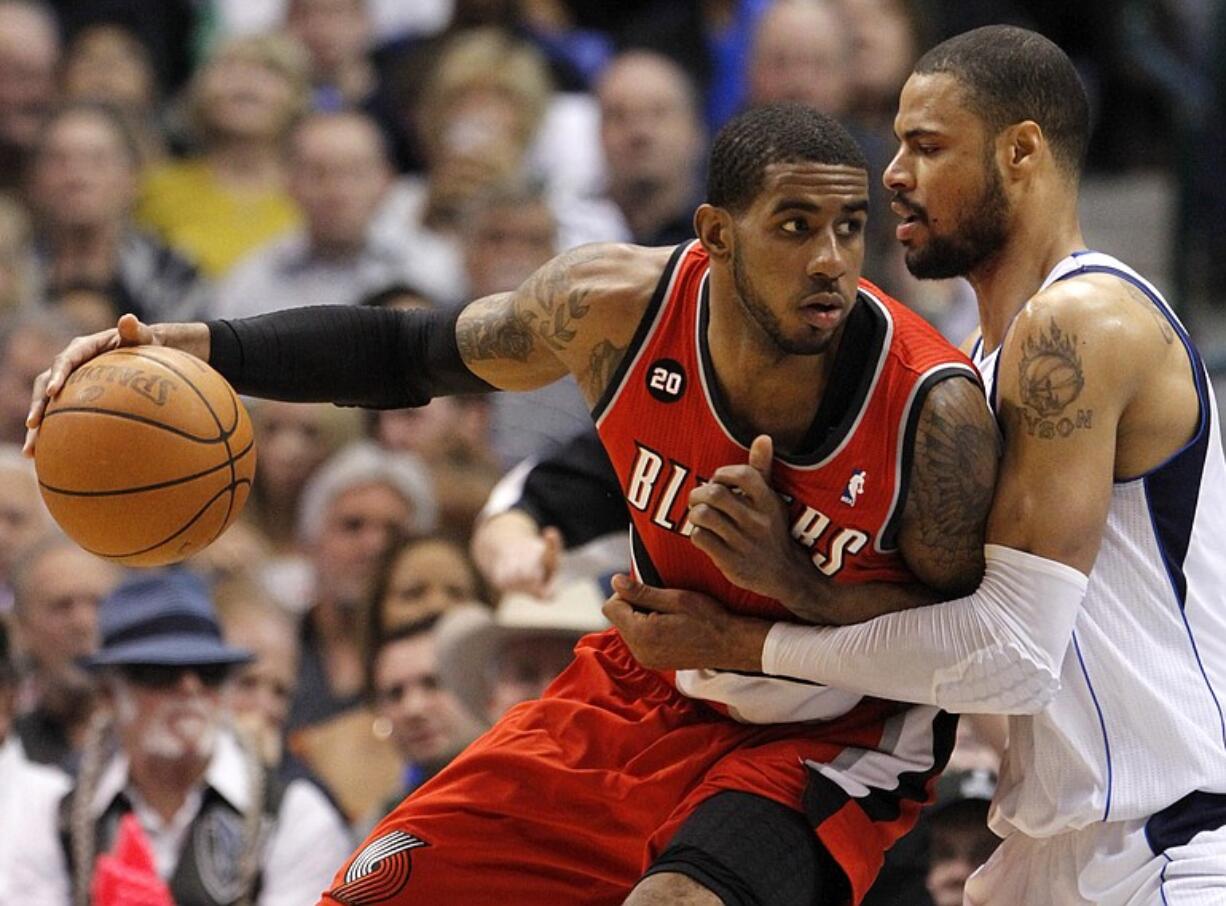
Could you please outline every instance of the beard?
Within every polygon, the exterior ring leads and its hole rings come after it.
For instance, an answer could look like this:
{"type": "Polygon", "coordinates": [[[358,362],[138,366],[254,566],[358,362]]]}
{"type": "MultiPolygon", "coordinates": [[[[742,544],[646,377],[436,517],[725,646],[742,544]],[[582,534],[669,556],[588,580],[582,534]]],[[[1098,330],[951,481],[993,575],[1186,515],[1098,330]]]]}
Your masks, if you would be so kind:
{"type": "MultiPolygon", "coordinates": [[[[906,249],[905,262],[910,274],[920,279],[945,279],[967,275],[1003,248],[1007,238],[1007,224],[1010,211],[1002,180],[994,161],[990,158],[985,162],[986,184],[978,199],[964,207],[966,215],[954,234],[938,236],[930,232],[929,241],[924,246],[906,249]]],[[[926,211],[915,209],[927,224],[926,211]]]]}
{"type": "Polygon", "coordinates": [[[818,355],[824,353],[832,342],[835,332],[807,337],[800,339],[787,337],[778,317],[763,300],[754,287],[740,253],[740,243],[735,243],[733,249],[731,264],[732,275],[737,296],[744,310],[781,353],[789,355],[818,355]]]}

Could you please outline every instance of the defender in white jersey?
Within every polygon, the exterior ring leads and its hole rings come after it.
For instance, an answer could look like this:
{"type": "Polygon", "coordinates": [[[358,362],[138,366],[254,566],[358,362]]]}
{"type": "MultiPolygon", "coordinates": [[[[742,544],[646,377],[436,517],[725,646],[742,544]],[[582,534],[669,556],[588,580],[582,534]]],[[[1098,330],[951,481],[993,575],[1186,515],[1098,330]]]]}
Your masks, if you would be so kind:
{"type": "MultiPolygon", "coordinates": [[[[895,126],[901,148],[885,174],[910,268],[919,277],[966,276],[978,295],[982,332],[974,351],[1000,425],[1004,449],[980,588],[968,598],[934,604],[920,592],[808,582],[781,600],[794,612],[818,623],[844,623],[885,612],[869,622],[825,630],[777,623],[766,633],[693,595],[620,584],[622,596],[636,605],[672,612],[668,622],[614,606],[628,644],[642,657],[669,650],[673,664],[761,670],[889,698],[936,704],[954,711],[1010,714],[1009,746],[989,823],[1006,841],[966,886],[967,903],[1037,906],[1184,906],[1226,903],[1226,475],[1215,403],[1200,355],[1155,287],[1110,256],[1086,251],[1076,212],[1077,184],[1089,129],[1085,92],[1064,53],[1039,34],[995,25],[957,36],[923,55],[903,90],[895,126]]],[[[722,537],[721,566],[749,588],[781,566],[763,553],[762,524],[779,532],[778,502],[763,494],[765,477],[743,468],[724,471],[692,496],[701,524],[722,537]]]]}

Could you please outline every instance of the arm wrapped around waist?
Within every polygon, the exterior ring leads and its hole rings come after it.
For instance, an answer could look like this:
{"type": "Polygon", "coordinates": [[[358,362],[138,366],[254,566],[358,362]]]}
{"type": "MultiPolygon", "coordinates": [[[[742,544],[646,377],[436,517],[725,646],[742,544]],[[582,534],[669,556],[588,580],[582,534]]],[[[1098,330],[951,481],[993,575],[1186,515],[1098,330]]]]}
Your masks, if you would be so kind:
{"type": "Polygon", "coordinates": [[[768,634],[761,656],[764,672],[824,683],[868,695],[937,706],[956,712],[1016,714],[1039,712],[1059,691],[1061,667],[1086,590],[1089,578],[1070,566],[1001,545],[985,546],[986,571],[980,587],[968,597],[881,616],[865,623],[828,629],[777,623],[768,634]]]}
{"type": "Polygon", "coordinates": [[[434,396],[494,391],[493,387],[470,371],[460,356],[454,331],[459,312],[379,309],[336,305],[304,307],[244,319],[210,321],[210,362],[241,394],[297,402],[324,402],[378,409],[401,408],[425,405],[434,396]]]}

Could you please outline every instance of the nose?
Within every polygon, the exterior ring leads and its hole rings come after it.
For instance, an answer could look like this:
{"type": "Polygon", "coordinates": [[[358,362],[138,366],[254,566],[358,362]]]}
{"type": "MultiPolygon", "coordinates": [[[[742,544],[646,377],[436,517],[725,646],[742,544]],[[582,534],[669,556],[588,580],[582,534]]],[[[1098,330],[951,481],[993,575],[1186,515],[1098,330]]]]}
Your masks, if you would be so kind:
{"type": "Polygon", "coordinates": [[[821,232],[816,239],[807,269],[809,277],[822,277],[833,281],[843,276],[846,270],[846,263],[844,257],[844,247],[835,234],[833,228],[821,232]]]}
{"type": "Polygon", "coordinates": [[[906,156],[906,150],[903,146],[898,151],[883,172],[882,179],[884,186],[892,192],[906,192],[914,189],[914,177],[907,163],[906,156]]]}

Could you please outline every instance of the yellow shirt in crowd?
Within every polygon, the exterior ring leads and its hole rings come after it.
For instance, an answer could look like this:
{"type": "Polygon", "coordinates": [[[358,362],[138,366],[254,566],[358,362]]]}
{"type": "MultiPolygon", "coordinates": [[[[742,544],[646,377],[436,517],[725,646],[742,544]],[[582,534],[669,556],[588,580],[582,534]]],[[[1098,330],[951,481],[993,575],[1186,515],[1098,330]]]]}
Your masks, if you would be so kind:
{"type": "Polygon", "coordinates": [[[197,160],[166,164],[155,168],[145,177],[136,213],[137,222],[161,236],[170,245],[188,255],[208,277],[220,277],[245,254],[298,225],[300,218],[297,208],[288,194],[281,190],[256,193],[239,193],[220,185],[206,161],[197,160]]]}

